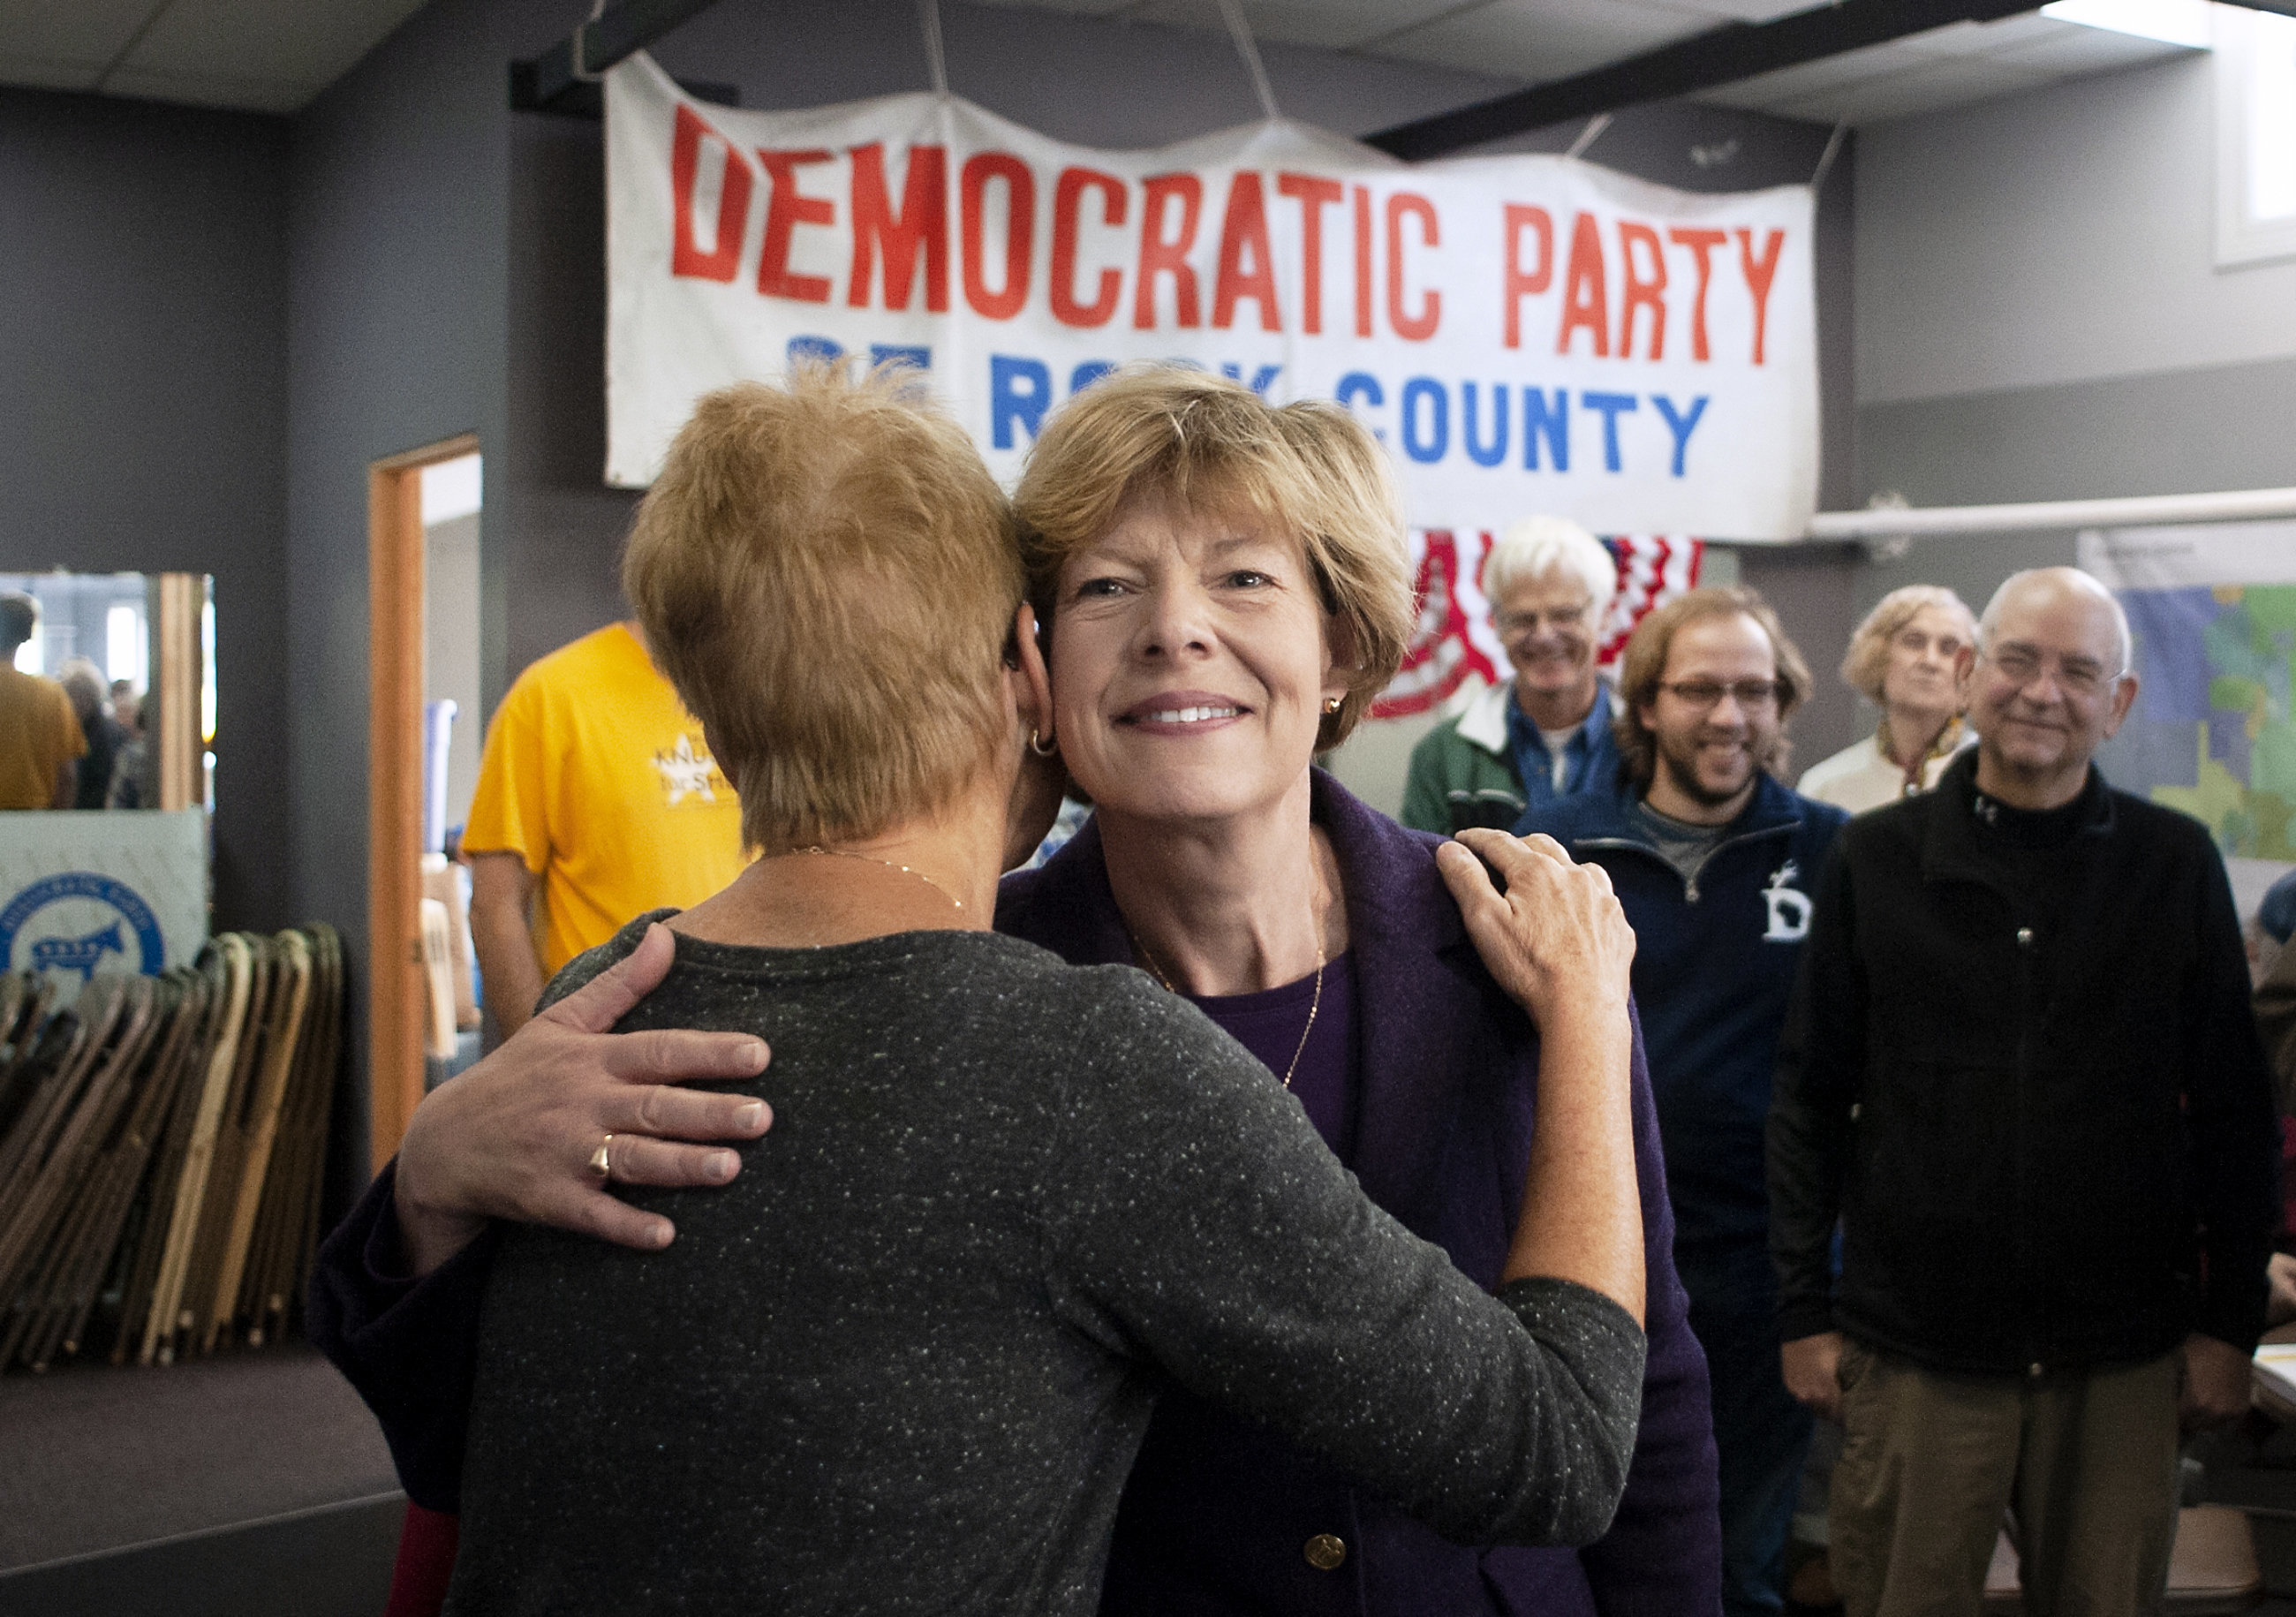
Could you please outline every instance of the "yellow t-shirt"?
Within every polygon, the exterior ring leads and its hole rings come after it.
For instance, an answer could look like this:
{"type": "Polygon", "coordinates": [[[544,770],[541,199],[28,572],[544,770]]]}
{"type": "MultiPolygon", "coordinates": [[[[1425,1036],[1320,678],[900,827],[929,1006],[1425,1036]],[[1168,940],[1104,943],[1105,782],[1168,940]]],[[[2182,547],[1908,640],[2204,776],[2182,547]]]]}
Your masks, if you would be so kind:
{"type": "Polygon", "coordinates": [[[53,806],[59,766],[85,756],[88,748],[68,695],[56,682],[20,672],[12,667],[0,667],[0,809],[47,809],[53,806]]]}
{"type": "Polygon", "coordinates": [[[583,637],[528,667],[492,718],[463,846],[470,852],[516,851],[540,882],[539,960],[546,980],[576,954],[599,944],[639,914],[664,906],[687,907],[726,886],[744,866],[735,793],[709,757],[702,732],[627,624],[615,624],[583,637]]]}

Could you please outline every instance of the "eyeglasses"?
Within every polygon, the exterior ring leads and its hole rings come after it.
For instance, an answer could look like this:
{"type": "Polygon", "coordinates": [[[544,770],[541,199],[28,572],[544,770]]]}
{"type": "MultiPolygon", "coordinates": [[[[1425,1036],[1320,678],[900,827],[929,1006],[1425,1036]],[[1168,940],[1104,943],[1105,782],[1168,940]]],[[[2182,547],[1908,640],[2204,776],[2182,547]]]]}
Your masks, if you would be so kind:
{"type": "Polygon", "coordinates": [[[2107,672],[2102,663],[2083,657],[2052,659],[2020,644],[1982,653],[1984,660],[2013,685],[2023,690],[2045,672],[2050,673],[2060,688],[2075,698],[2093,698],[2122,677],[2124,670],[2107,672]]]}
{"type": "Polygon", "coordinates": [[[1594,603],[1590,599],[1579,607],[1543,612],[1510,612],[1496,614],[1495,622],[1502,636],[1511,637],[1533,632],[1543,624],[1551,630],[1557,631],[1586,628],[1594,603]]]}
{"type": "Polygon", "coordinates": [[[1686,706],[1703,711],[1717,707],[1726,694],[1733,697],[1741,708],[1751,710],[1766,709],[1776,702],[1780,686],[1775,680],[1746,680],[1726,684],[1710,680],[1697,679],[1660,683],[1658,688],[1669,693],[1686,706]]]}

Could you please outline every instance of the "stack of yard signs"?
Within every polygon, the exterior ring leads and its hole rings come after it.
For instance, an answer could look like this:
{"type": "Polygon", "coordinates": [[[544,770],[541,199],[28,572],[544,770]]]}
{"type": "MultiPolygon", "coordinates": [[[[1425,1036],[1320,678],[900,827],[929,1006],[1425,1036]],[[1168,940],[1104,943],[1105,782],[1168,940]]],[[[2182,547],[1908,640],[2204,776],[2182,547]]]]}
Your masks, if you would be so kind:
{"type": "Polygon", "coordinates": [[[342,956],[333,930],[319,925],[265,937],[234,932],[214,939],[195,964],[155,977],[95,975],[68,1010],[52,1011],[49,984],[33,973],[0,974],[0,1367],[46,1366],[83,1352],[106,1352],[112,1362],[164,1363],[238,1337],[255,1346],[283,1334],[296,1317],[316,1244],[329,1115],[342,1052],[342,956]]]}

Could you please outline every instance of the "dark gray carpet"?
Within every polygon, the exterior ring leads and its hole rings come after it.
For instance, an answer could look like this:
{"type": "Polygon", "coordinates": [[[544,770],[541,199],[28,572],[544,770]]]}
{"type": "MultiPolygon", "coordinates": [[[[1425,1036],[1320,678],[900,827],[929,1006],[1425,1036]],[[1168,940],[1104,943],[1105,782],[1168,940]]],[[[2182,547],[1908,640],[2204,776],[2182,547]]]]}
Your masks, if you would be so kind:
{"type": "Polygon", "coordinates": [[[37,1375],[14,1373],[0,1377],[0,1571],[373,1497],[396,1490],[396,1481],[381,1433],[354,1392],[316,1353],[299,1342],[148,1369],[78,1365],[37,1375]]]}

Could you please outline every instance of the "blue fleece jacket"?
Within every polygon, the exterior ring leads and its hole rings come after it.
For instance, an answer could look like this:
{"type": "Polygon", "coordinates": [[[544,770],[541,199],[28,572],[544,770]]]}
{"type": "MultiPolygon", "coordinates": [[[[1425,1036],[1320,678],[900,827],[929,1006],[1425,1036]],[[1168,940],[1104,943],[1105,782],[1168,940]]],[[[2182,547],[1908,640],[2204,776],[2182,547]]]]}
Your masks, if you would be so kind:
{"type": "Polygon", "coordinates": [[[1688,883],[1658,850],[1628,792],[1587,792],[1528,812],[1515,831],[1551,835],[1578,858],[1604,866],[1637,938],[1633,975],[1658,1112],[1681,1261],[1703,1266],[1767,1241],[1765,1129],[1776,1047],[1822,868],[1835,833],[1849,817],[1837,808],[1801,797],[1764,774],[1751,799],[1688,883]]]}

